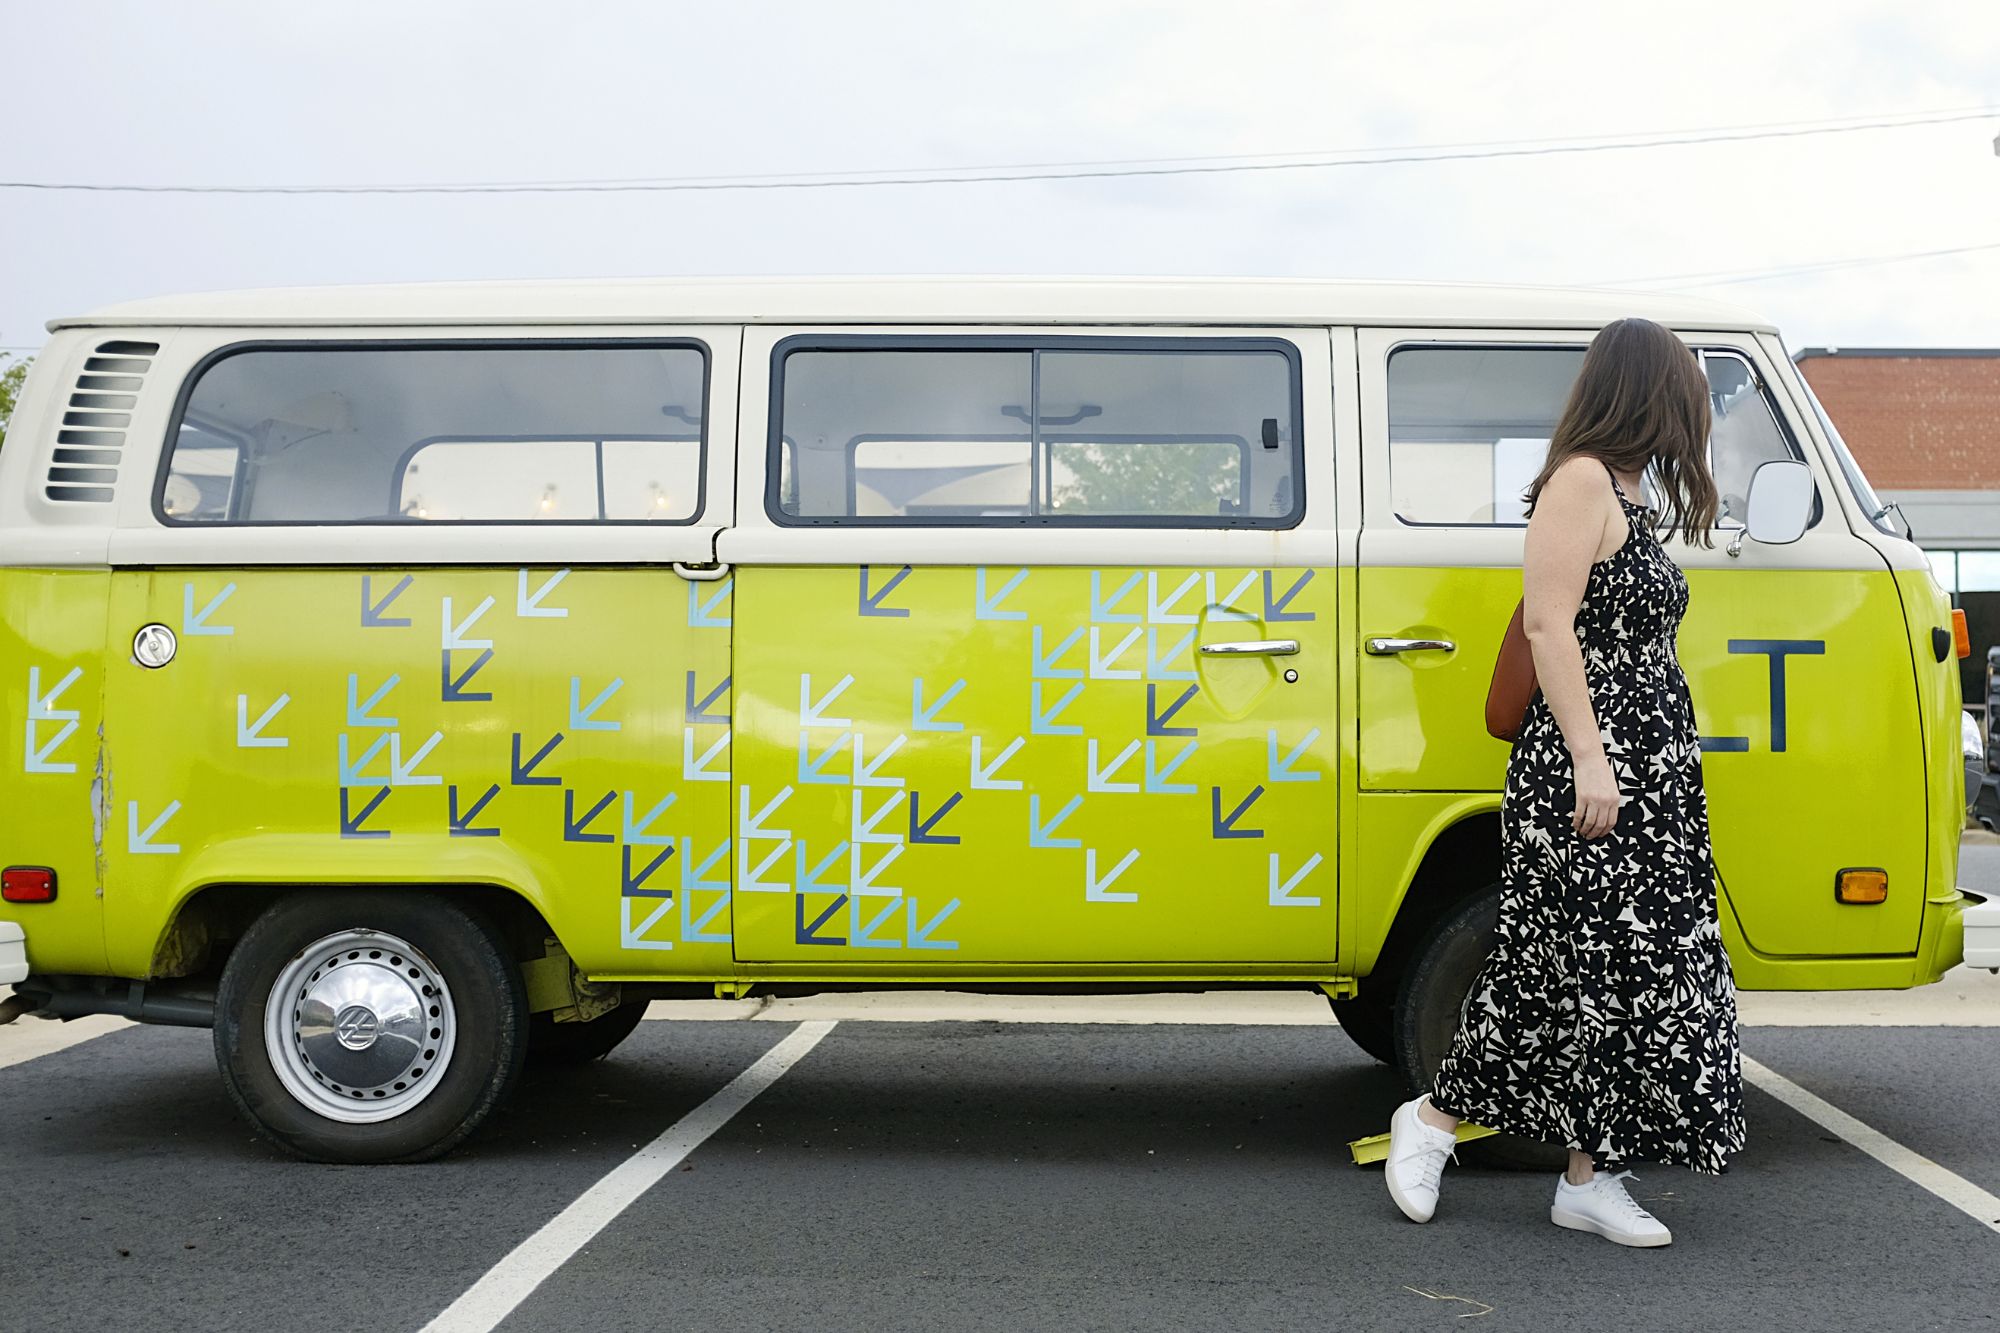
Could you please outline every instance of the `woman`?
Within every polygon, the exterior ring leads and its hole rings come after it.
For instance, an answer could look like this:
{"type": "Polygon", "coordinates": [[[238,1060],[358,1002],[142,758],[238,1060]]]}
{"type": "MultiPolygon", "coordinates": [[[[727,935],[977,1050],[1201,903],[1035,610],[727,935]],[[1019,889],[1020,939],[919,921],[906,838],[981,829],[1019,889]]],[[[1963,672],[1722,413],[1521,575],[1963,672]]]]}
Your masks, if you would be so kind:
{"type": "Polygon", "coordinates": [[[1718,497],[1705,457],[1711,421],[1706,380],[1694,356],[1670,331],[1647,320],[1613,322],[1592,343],[1528,497],[1523,618],[1539,685],[1509,759],[1501,816],[1503,883],[1496,949],[1473,982],[1456,1037],[1430,1091],[1395,1111],[1386,1179],[1395,1202],[1412,1221],[1429,1221],[1459,1119],[1571,1150],[1550,1214],[1555,1224],[1638,1247],[1670,1244],[1671,1233],[1626,1193],[1627,1162],[1675,1163],[1718,1174],[1744,1141],[1734,989],[1716,918],[1713,869],[1695,715],[1674,647],[1688,585],[1655,536],[1653,511],[1636,501],[1650,467],[1669,527],[1708,546],[1718,497]]]}

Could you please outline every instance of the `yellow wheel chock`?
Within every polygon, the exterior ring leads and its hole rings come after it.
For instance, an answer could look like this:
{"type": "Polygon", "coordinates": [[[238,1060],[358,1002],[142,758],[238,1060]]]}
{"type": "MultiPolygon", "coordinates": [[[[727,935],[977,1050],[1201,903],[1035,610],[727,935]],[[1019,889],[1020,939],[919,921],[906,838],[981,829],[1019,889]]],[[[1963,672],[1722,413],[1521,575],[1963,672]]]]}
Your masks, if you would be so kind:
{"type": "MultiPolygon", "coordinates": [[[[1355,1164],[1363,1165],[1385,1161],[1391,1138],[1388,1132],[1351,1141],[1349,1147],[1355,1164]]],[[[1497,1131],[1462,1121],[1457,1128],[1456,1137],[1460,1144],[1496,1135],[1497,1131]]]]}

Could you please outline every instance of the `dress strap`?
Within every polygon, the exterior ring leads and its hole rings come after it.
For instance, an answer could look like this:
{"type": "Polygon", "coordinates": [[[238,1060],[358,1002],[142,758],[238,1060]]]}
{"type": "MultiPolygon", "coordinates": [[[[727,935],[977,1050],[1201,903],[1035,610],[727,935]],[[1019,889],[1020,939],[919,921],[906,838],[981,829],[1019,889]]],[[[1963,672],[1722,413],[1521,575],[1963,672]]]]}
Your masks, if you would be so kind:
{"type": "Polygon", "coordinates": [[[1599,461],[1604,466],[1615,492],[1621,500],[1629,501],[1619,484],[1616,477],[1607,460],[1600,457],[1599,461]]]}

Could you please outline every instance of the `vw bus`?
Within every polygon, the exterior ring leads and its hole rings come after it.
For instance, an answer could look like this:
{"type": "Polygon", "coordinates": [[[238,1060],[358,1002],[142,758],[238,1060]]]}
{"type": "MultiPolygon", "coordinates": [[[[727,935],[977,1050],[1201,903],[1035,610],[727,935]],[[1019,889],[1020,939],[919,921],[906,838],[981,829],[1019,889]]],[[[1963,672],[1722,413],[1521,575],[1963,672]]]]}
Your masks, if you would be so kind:
{"type": "Polygon", "coordinates": [[[657,998],[911,986],[998,990],[1317,988],[1363,1051],[1425,1080],[1495,927],[1505,747],[1481,727],[1486,682],[1521,580],[1522,501],[1588,341],[1611,318],[1641,313],[1678,330],[1708,372],[1721,509],[1713,546],[1670,546],[1694,590],[1679,645],[1698,711],[1727,945],[1745,989],[1894,988],[1930,983],[1961,958],[1966,897],[1954,881],[1964,806],[1952,613],[1922,554],[1872,492],[1767,322],[1733,307],[1647,294],[1263,281],[693,281],[299,290],[157,299],[53,323],[0,456],[0,713],[14,740],[0,777],[10,1009],[210,1026],[224,1082],[257,1128],[304,1157],[368,1163],[439,1155],[475,1129],[527,1061],[573,1062],[609,1052],[657,998]]]}

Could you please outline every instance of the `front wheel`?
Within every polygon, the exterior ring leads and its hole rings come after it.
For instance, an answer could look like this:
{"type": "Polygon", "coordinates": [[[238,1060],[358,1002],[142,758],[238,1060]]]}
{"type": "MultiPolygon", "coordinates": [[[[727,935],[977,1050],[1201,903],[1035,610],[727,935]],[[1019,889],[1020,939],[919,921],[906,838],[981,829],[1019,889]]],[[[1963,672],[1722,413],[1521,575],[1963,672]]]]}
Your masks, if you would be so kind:
{"type": "Polygon", "coordinates": [[[225,965],[217,997],[214,1045],[225,1086],[243,1115],[268,1139],[308,1160],[344,1163],[415,1162],[443,1155],[473,1131],[501,1101],[521,1069],[527,1042],[526,996],[520,973],[491,922],[474,910],[420,893],[357,891],[290,896],[265,911],[245,933],[225,965]]]}
{"type": "MultiPolygon", "coordinates": [[[[1412,1090],[1428,1090],[1457,1032],[1463,1007],[1479,969],[1494,948],[1501,890],[1496,884],[1474,895],[1438,924],[1419,946],[1405,975],[1398,995],[1394,1022],[1396,1062],[1412,1090]]],[[[1562,1170],[1568,1163],[1567,1149],[1506,1134],[1469,1143],[1460,1152],[1465,1159],[1484,1165],[1537,1170],[1562,1170]]]]}
{"type": "Polygon", "coordinates": [[[614,1010],[587,1021],[556,1022],[551,1013],[536,1013],[530,1021],[527,1054],[529,1066],[537,1068],[574,1067],[604,1058],[636,1030],[647,1009],[646,1000],[639,999],[626,1002],[614,1010]]]}

